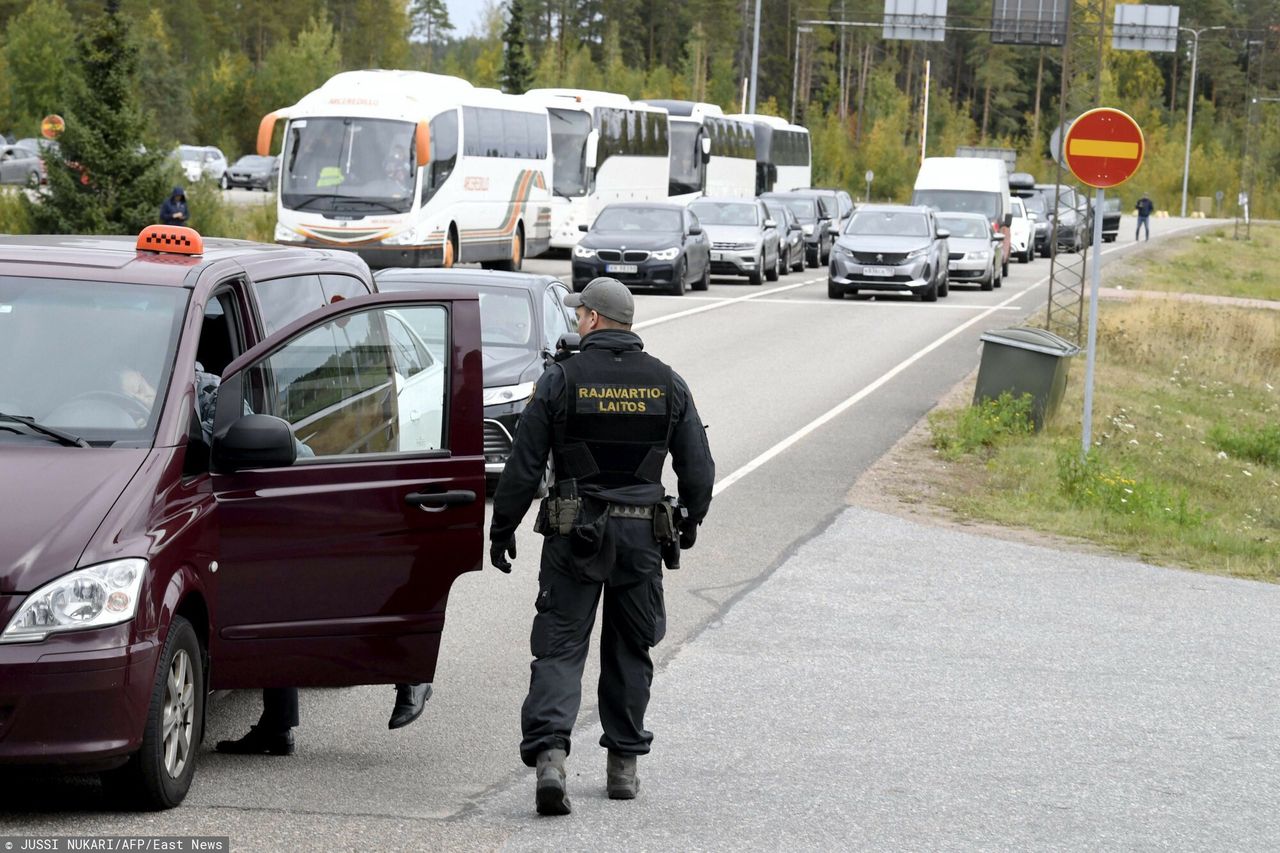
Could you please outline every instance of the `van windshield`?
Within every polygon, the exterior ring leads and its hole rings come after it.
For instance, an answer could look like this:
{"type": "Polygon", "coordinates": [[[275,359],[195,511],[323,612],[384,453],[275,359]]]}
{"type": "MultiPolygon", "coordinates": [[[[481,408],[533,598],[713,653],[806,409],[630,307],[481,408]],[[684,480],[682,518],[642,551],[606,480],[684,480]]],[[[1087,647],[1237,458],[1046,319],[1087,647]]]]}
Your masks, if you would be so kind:
{"type": "Polygon", "coordinates": [[[968,212],[982,214],[985,218],[995,221],[1002,218],[1002,198],[1000,193],[962,190],[920,190],[913,192],[912,205],[927,205],[940,212],[968,212]]]}
{"type": "MultiPolygon", "coordinates": [[[[0,276],[0,412],[25,417],[87,439],[91,444],[148,446],[152,441],[172,369],[178,335],[189,292],[185,288],[0,276]]],[[[0,442],[39,440],[22,428],[0,424],[0,442]]]]}

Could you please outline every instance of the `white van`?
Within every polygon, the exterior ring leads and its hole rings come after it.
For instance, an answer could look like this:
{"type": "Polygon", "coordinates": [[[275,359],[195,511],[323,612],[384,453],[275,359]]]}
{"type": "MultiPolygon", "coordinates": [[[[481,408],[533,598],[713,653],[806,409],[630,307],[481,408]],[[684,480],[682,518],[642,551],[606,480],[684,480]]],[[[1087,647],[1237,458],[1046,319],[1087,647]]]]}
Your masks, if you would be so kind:
{"type": "Polygon", "coordinates": [[[1003,274],[1007,275],[1011,248],[1009,229],[1012,219],[1007,167],[1002,159],[961,157],[934,157],[923,160],[917,176],[911,201],[912,205],[925,205],[941,212],[959,212],[982,213],[992,222],[993,229],[1003,234],[1003,274]]]}

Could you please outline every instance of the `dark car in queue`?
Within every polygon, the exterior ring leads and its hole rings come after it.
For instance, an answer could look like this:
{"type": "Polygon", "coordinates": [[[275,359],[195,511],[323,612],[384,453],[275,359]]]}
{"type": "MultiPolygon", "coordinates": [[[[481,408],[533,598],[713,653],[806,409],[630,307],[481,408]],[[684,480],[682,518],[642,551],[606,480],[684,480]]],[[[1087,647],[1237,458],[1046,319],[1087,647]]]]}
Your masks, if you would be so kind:
{"type": "Polygon", "coordinates": [[[787,205],[800,223],[805,244],[805,259],[808,267],[813,268],[828,262],[832,244],[836,236],[834,230],[835,208],[825,196],[808,192],[771,192],[762,194],[760,198],[766,201],[777,201],[787,205]]]}
{"type": "Polygon", "coordinates": [[[37,187],[46,182],[46,173],[43,158],[33,149],[15,145],[4,145],[0,150],[0,184],[16,184],[37,187]]]}
{"type": "Polygon", "coordinates": [[[208,691],[222,689],[430,682],[434,679],[449,590],[458,575],[481,568],[484,518],[479,304],[474,293],[457,287],[427,296],[374,293],[368,266],[350,253],[201,238],[193,229],[153,225],[134,237],[0,237],[0,584],[0,763],[101,773],[105,786],[145,809],[175,807],[188,792],[199,754],[208,691]],[[425,326],[447,346],[434,352],[416,330],[425,326]]]}
{"type": "Polygon", "coordinates": [[[855,205],[850,193],[842,189],[819,187],[794,188],[792,192],[801,192],[817,194],[827,199],[829,209],[833,210],[834,216],[832,226],[837,232],[842,232],[855,209],[855,205]]]}
{"type": "Polygon", "coordinates": [[[1083,197],[1068,185],[1036,184],[1036,188],[1044,197],[1049,210],[1053,211],[1049,218],[1051,228],[1054,238],[1050,243],[1054,250],[1064,249],[1078,253],[1088,242],[1092,220],[1083,197]]]}
{"type": "Polygon", "coordinates": [[[389,268],[374,273],[378,288],[382,292],[431,292],[440,285],[465,288],[476,293],[479,302],[484,391],[484,455],[487,486],[492,490],[508,459],[519,418],[532,395],[535,382],[551,362],[563,338],[577,339],[575,311],[562,305],[568,289],[558,278],[549,275],[454,268],[433,270],[389,268]]]}
{"type": "Polygon", "coordinates": [[[966,213],[939,213],[936,218],[940,228],[948,232],[948,287],[964,283],[977,283],[981,290],[988,291],[1002,286],[1002,265],[1001,261],[1003,236],[992,229],[990,220],[982,214],[966,213]]]}
{"type": "Polygon", "coordinates": [[[1032,222],[1034,239],[1034,251],[1042,257],[1048,257],[1051,253],[1050,245],[1051,231],[1051,219],[1049,215],[1050,205],[1041,191],[1033,188],[1027,190],[1019,190],[1015,192],[1015,196],[1022,200],[1028,219],[1032,222]]]}
{"type": "Polygon", "coordinates": [[[227,187],[239,187],[274,192],[278,181],[278,158],[274,156],[246,155],[240,158],[225,171],[225,180],[227,187]]]}
{"type": "Polygon", "coordinates": [[[630,288],[651,289],[675,295],[683,295],[687,289],[706,290],[710,281],[710,241],[696,217],[684,206],[668,203],[637,203],[613,203],[603,208],[590,228],[581,224],[580,229],[586,232],[572,252],[572,278],[574,291],[582,291],[593,278],[606,275],[617,279],[630,288]]]}
{"type": "Polygon", "coordinates": [[[711,243],[711,274],[721,276],[745,276],[752,285],[760,285],[764,279],[775,282],[785,270],[778,224],[770,215],[767,207],[759,199],[706,197],[690,202],[689,208],[703,228],[711,243]]]}
{"type": "Polygon", "coordinates": [[[908,294],[919,300],[932,302],[948,294],[948,232],[939,225],[933,209],[923,206],[891,205],[863,205],[857,209],[833,248],[828,274],[828,297],[836,300],[865,290],[908,294]]]}
{"type": "Polygon", "coordinates": [[[805,248],[803,231],[798,219],[788,206],[779,199],[760,199],[777,225],[781,242],[785,269],[796,272],[802,272],[805,268],[805,248]]]}

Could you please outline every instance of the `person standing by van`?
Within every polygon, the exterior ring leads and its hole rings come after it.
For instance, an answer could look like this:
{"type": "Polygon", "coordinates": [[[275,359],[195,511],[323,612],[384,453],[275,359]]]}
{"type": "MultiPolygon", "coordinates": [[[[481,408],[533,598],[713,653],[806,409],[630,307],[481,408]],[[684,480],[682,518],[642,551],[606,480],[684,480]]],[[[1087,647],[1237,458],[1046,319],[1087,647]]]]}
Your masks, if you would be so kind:
{"type": "Polygon", "coordinates": [[[1136,204],[1137,222],[1137,227],[1135,233],[1135,241],[1137,241],[1139,234],[1146,230],[1145,239],[1149,241],[1150,232],[1149,219],[1154,207],[1153,203],[1145,192],[1136,204]]]}

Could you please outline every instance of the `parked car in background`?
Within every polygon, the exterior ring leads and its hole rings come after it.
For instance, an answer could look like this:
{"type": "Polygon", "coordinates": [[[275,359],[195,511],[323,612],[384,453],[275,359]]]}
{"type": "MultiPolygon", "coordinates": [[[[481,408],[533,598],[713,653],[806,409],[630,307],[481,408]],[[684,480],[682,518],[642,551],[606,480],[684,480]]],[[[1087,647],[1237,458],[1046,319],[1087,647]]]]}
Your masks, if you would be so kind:
{"type": "Polygon", "coordinates": [[[227,160],[221,150],[214,146],[184,145],[178,145],[177,155],[187,181],[193,183],[207,179],[217,182],[222,189],[226,189],[228,185],[226,174],[228,166],[227,160]]]}
{"type": "Polygon", "coordinates": [[[1071,187],[1066,185],[1044,184],[1036,184],[1036,188],[1044,197],[1049,210],[1053,211],[1050,221],[1054,238],[1053,243],[1056,249],[1065,249],[1077,253],[1088,243],[1091,221],[1084,198],[1071,187]]]}
{"type": "Polygon", "coordinates": [[[1001,252],[1002,236],[992,230],[991,223],[984,215],[972,213],[941,213],[937,215],[938,225],[948,232],[948,284],[976,283],[986,292],[1002,285],[1001,252]]]}
{"type": "Polygon", "coordinates": [[[828,276],[828,297],[841,300],[846,294],[857,295],[862,289],[910,294],[917,299],[931,302],[948,294],[948,232],[938,224],[934,211],[927,206],[883,205],[863,205],[855,211],[848,225],[833,247],[828,276]]]}
{"type": "Polygon", "coordinates": [[[682,296],[686,289],[706,290],[710,282],[710,241],[695,215],[682,205],[659,202],[644,203],[616,203],[605,206],[589,229],[585,224],[579,227],[585,234],[572,251],[572,278],[574,291],[582,291],[594,277],[606,275],[616,278],[627,286],[654,289],[682,296]]]}
{"type": "Polygon", "coordinates": [[[1010,201],[1011,205],[1012,221],[1010,227],[1010,239],[1012,253],[1020,263],[1030,263],[1035,257],[1035,223],[1030,217],[1026,208],[1024,199],[1014,196],[1010,201]]]}
{"type": "Polygon", "coordinates": [[[787,205],[779,200],[766,198],[761,200],[765,205],[771,217],[777,223],[784,257],[784,270],[802,272],[805,267],[805,248],[803,231],[799,222],[795,215],[787,205]]]}
{"type": "Polygon", "coordinates": [[[494,488],[510,454],[517,423],[533,393],[535,382],[552,360],[562,340],[577,341],[577,326],[574,311],[562,304],[568,290],[558,278],[549,275],[462,268],[438,269],[385,268],[374,274],[378,290],[429,296],[441,287],[463,288],[478,294],[484,390],[484,447],[486,486],[494,488]]]}
{"type": "Polygon", "coordinates": [[[1118,235],[1121,219],[1121,200],[1117,197],[1106,197],[1104,201],[1102,235],[1103,240],[1107,242],[1114,242],[1118,235]]]}
{"type": "Polygon", "coordinates": [[[827,197],[807,192],[772,192],[762,194],[760,198],[766,201],[775,200],[787,205],[800,223],[806,248],[805,257],[807,266],[811,268],[827,263],[836,234],[834,227],[836,208],[827,197]]]}
{"type": "Polygon", "coordinates": [[[260,156],[255,154],[243,156],[225,170],[224,188],[239,187],[275,192],[278,180],[278,156],[260,156]]]}
{"type": "Polygon", "coordinates": [[[375,293],[367,265],[351,253],[202,238],[189,228],[151,226],[138,237],[0,236],[0,419],[0,710],[0,764],[102,773],[104,787],[143,808],[170,808],[184,800],[200,757],[206,696],[210,690],[433,682],[450,589],[457,576],[481,568],[484,521],[479,310],[475,293],[456,288],[447,294],[375,293]]]}
{"type": "Polygon", "coordinates": [[[838,233],[843,231],[856,206],[850,194],[846,190],[832,188],[806,187],[793,189],[794,192],[805,192],[817,194],[828,200],[828,207],[834,211],[833,226],[838,233]]]}
{"type": "Polygon", "coordinates": [[[1043,257],[1047,257],[1051,254],[1050,247],[1051,229],[1052,223],[1049,214],[1050,207],[1041,191],[1033,188],[1025,191],[1020,190],[1015,197],[1022,202],[1028,219],[1032,222],[1034,252],[1043,257]]]}
{"type": "Polygon", "coordinates": [[[48,155],[56,157],[60,157],[60,147],[57,141],[43,138],[44,137],[28,137],[18,139],[12,144],[38,153],[42,155],[48,155]]]}
{"type": "Polygon", "coordinates": [[[689,204],[689,209],[697,218],[711,242],[711,273],[715,275],[746,276],[751,284],[760,285],[764,279],[775,282],[786,269],[782,256],[780,233],[765,204],[757,198],[699,198],[689,204]]]}
{"type": "Polygon", "coordinates": [[[0,150],[0,184],[19,184],[34,188],[47,181],[44,160],[35,150],[16,145],[5,145],[0,150]]]}

